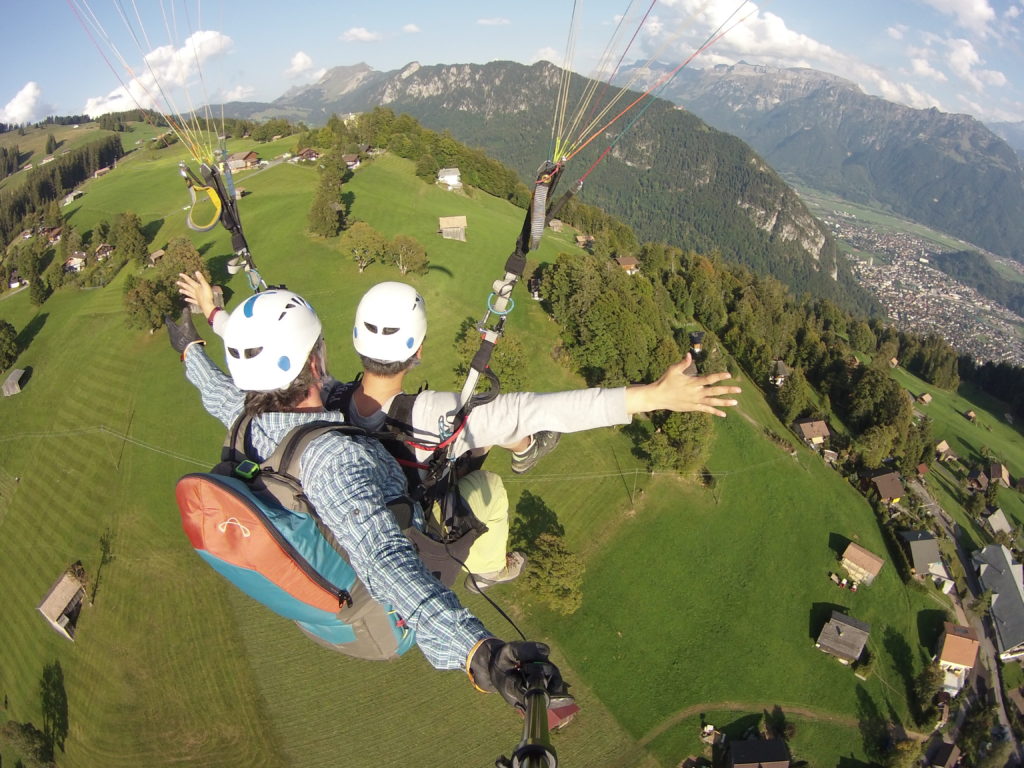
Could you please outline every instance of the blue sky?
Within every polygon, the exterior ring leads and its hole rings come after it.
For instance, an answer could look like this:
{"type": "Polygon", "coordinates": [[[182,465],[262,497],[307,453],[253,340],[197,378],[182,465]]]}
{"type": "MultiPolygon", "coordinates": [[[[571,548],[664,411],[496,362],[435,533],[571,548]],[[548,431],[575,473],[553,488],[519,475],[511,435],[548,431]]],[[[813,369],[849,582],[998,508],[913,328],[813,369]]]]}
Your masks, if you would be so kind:
{"type": "MultiPolygon", "coordinates": [[[[95,113],[134,105],[119,89],[128,84],[140,101],[172,102],[180,111],[198,103],[234,98],[271,101],[293,86],[314,82],[327,68],[364,62],[379,70],[397,69],[414,60],[423,64],[481,62],[504,58],[530,63],[542,57],[563,64],[574,5],[568,0],[497,2],[388,0],[358,4],[343,0],[308,2],[200,0],[51,0],[37,3],[19,2],[18,29],[6,31],[0,70],[0,122],[30,122],[49,114],[95,113]],[[118,7],[129,13],[130,27],[119,17],[118,7]]],[[[771,0],[757,3],[729,0],[617,0],[578,0],[575,7],[578,26],[572,68],[587,75],[596,71],[619,18],[625,18],[610,60],[616,62],[641,18],[648,18],[625,58],[627,62],[655,57],[667,62],[680,63],[730,14],[741,22],[691,64],[695,68],[740,61],[781,66],[806,66],[846,76],[869,93],[915,107],[967,113],[988,121],[1024,121],[1024,0],[771,0]]]]}

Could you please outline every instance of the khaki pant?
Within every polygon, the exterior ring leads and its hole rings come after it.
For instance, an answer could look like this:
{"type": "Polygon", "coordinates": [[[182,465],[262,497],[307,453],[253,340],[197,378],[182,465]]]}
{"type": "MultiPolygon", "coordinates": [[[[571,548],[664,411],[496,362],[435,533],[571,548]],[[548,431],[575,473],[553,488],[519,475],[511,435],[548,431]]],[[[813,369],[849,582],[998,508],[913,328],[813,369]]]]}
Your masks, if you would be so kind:
{"type": "Polygon", "coordinates": [[[494,473],[478,469],[466,475],[458,484],[459,493],[466,501],[476,517],[488,527],[488,531],[480,536],[473,544],[466,560],[466,567],[475,574],[486,574],[499,571],[505,567],[509,527],[508,498],[501,477],[494,473]]]}

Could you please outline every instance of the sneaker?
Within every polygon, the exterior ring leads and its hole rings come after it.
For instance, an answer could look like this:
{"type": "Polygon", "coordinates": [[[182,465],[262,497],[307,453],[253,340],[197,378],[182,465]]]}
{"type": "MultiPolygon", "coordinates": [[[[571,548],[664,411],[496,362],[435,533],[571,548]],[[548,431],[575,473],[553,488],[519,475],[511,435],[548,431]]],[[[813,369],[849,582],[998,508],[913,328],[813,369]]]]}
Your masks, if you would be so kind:
{"type": "Polygon", "coordinates": [[[523,453],[512,453],[511,470],[516,474],[523,474],[534,467],[540,458],[554,450],[560,439],[562,433],[547,431],[541,431],[532,435],[531,443],[523,453]]]}
{"type": "Polygon", "coordinates": [[[506,565],[499,571],[488,573],[466,575],[465,586],[470,592],[479,593],[495,584],[511,581],[520,575],[526,563],[526,557],[521,552],[509,552],[506,556],[506,565]]]}

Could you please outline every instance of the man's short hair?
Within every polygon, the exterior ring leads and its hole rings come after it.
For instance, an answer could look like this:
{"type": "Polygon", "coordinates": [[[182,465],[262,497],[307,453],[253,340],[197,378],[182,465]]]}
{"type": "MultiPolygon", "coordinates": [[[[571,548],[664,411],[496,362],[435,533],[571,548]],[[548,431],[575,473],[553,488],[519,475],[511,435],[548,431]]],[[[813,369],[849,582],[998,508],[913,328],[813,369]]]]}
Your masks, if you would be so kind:
{"type": "Polygon", "coordinates": [[[364,371],[375,375],[386,376],[393,376],[404,372],[415,366],[417,362],[416,354],[404,361],[386,362],[380,361],[360,355],[360,358],[364,371]]]}

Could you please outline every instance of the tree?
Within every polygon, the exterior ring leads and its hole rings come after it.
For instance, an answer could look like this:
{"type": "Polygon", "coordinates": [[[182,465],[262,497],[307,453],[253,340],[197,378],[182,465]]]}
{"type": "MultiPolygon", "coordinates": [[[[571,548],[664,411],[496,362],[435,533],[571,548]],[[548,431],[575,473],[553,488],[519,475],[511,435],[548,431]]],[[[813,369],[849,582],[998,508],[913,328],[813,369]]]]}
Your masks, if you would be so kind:
{"type": "Polygon", "coordinates": [[[778,412],[783,423],[789,425],[810,406],[810,389],[803,373],[800,369],[794,369],[775,393],[775,399],[778,412]]]}
{"type": "Polygon", "coordinates": [[[415,239],[406,235],[397,235],[391,242],[389,251],[393,263],[402,275],[411,274],[426,274],[429,263],[426,252],[422,245],[415,239]]]}
{"type": "Polygon", "coordinates": [[[337,207],[336,197],[321,187],[316,193],[308,214],[309,233],[322,237],[333,237],[339,234],[342,224],[342,220],[337,207]]]}
{"type": "Polygon", "coordinates": [[[581,559],[565,547],[563,538],[556,534],[548,532],[539,535],[530,551],[530,558],[525,581],[535,595],[539,597],[554,610],[564,615],[570,615],[576,612],[582,603],[582,586],[585,567],[581,559]]]}
{"type": "Polygon", "coordinates": [[[118,251],[122,258],[133,259],[140,264],[144,262],[147,256],[147,241],[142,231],[142,224],[138,215],[132,212],[125,212],[118,215],[115,219],[111,235],[112,243],[118,251]]]}
{"type": "Polygon", "coordinates": [[[340,246],[343,253],[350,254],[360,273],[381,256],[386,247],[386,239],[368,224],[360,221],[353,224],[342,236],[340,246]]]}
{"type": "Polygon", "coordinates": [[[17,333],[13,325],[5,320],[0,320],[0,370],[6,370],[14,361],[18,356],[17,333]]]}
{"type": "Polygon", "coordinates": [[[921,744],[914,740],[907,739],[895,743],[890,751],[886,754],[884,762],[885,768],[913,768],[917,765],[922,753],[922,748],[921,744]]]}
{"type": "Polygon", "coordinates": [[[29,295],[31,303],[35,306],[40,306],[48,299],[52,292],[48,283],[44,277],[41,276],[31,282],[29,295]]]}
{"type": "Polygon", "coordinates": [[[164,316],[173,314],[175,309],[174,300],[160,285],[157,280],[151,280],[130,275],[125,283],[124,300],[128,325],[132,327],[151,330],[161,328],[164,316]]]}
{"type": "Polygon", "coordinates": [[[58,143],[52,133],[48,133],[45,146],[45,153],[48,155],[52,154],[58,147],[58,143]]]}

